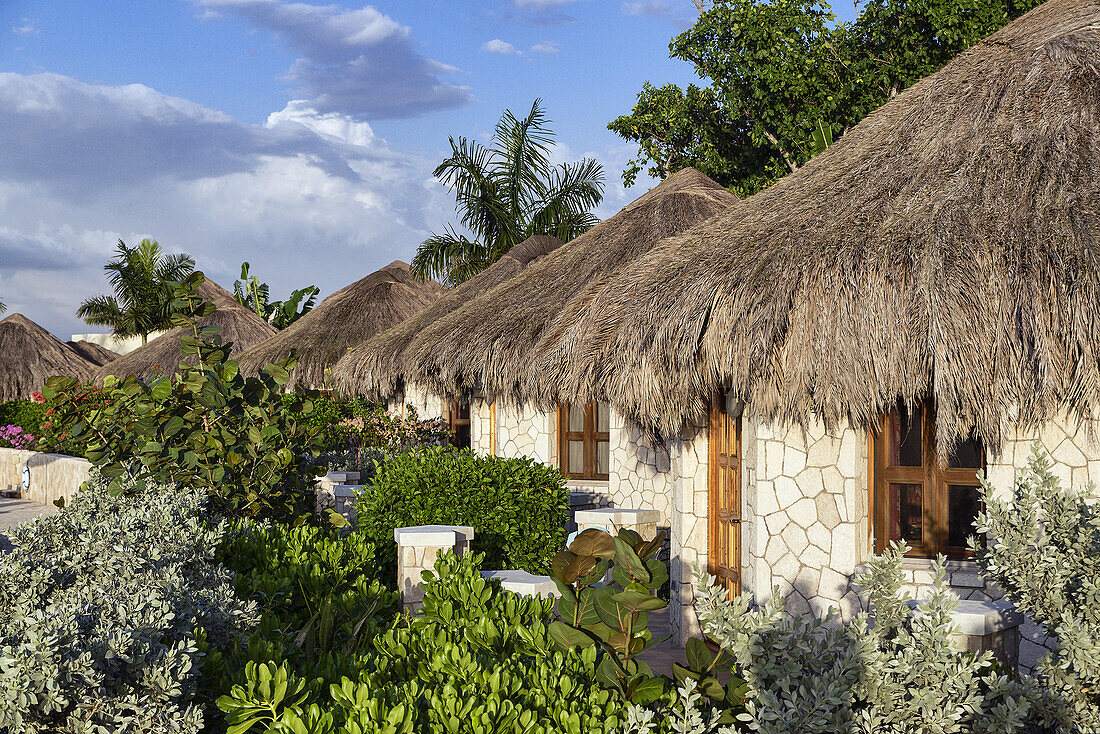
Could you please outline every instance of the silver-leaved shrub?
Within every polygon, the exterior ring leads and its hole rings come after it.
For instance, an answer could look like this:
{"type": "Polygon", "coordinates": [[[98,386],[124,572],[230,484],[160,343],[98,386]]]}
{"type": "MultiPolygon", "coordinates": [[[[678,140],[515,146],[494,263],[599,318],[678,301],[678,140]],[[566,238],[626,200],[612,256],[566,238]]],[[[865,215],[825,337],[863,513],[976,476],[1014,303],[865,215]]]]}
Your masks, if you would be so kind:
{"type": "Polygon", "coordinates": [[[202,708],[192,702],[201,662],[194,632],[203,627],[212,642],[226,643],[259,620],[253,603],[237,599],[229,572],[213,561],[221,530],[204,524],[205,496],[197,491],[166,486],[128,487],[124,496],[111,497],[103,480],[95,476],[62,513],[24,525],[10,533],[16,550],[0,556],[0,732],[107,734],[111,732],[199,732],[203,725],[202,708]]]}
{"type": "Polygon", "coordinates": [[[1036,667],[1036,675],[1058,707],[1058,717],[1065,731],[1100,732],[1100,503],[1095,487],[1063,488],[1051,469],[1051,462],[1037,443],[1025,469],[1018,473],[1011,495],[1001,495],[986,481],[982,481],[985,510],[977,519],[978,532],[989,534],[985,546],[973,544],[973,550],[984,575],[998,584],[1015,606],[1058,640],[1054,650],[1036,667]]]}
{"type": "MultiPolygon", "coordinates": [[[[857,581],[869,599],[870,613],[862,612],[844,624],[832,614],[823,619],[788,615],[778,588],[766,605],[757,608],[746,594],[732,600],[704,574],[697,581],[697,607],[704,632],[734,657],[734,673],[744,679],[748,688],[744,711],[738,715],[740,728],[767,734],[826,734],[856,732],[887,734],[918,732],[1012,733],[1036,730],[1045,709],[1035,682],[1003,673],[989,654],[960,654],[952,644],[951,612],[959,601],[947,588],[943,558],[938,559],[930,595],[913,609],[899,590],[902,583],[901,560],[906,548],[898,545],[874,561],[857,581]]],[[[682,729],[687,733],[712,731],[700,721],[699,727],[682,729]]]]}

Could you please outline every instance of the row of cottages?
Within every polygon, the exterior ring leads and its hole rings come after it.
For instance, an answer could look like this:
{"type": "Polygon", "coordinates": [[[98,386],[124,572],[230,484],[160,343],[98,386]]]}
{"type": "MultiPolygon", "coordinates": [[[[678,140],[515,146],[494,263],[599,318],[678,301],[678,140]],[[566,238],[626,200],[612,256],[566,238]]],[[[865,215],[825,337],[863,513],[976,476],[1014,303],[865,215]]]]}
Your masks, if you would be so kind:
{"type": "Polygon", "coordinates": [[[1100,448],[1091,440],[1100,414],[1100,9],[1097,0],[1049,0],[885,104],[806,165],[750,199],[737,201],[694,171],[681,172],[587,234],[553,250],[492,287],[464,294],[465,302],[403,334],[388,363],[374,353],[390,346],[385,334],[344,358],[333,373],[343,389],[355,392],[417,390],[471,403],[471,433],[477,450],[535,455],[604,490],[616,505],[659,509],[671,532],[673,625],[680,637],[699,632],[693,609],[692,565],[702,562],[730,588],[766,601],[775,586],[789,594],[793,611],[823,613],[830,605],[849,615],[860,603],[852,584],[859,565],[894,539],[913,546],[905,567],[914,595],[923,592],[935,554],[950,557],[950,583],[963,599],[995,597],[968,560],[965,544],[976,511],[979,471],[1006,490],[1037,440],[1049,452],[1062,481],[1078,484],[1100,477],[1100,448]]]}
{"type": "Polygon", "coordinates": [[[585,403],[515,400],[517,385],[501,391],[502,366],[520,373],[536,359],[538,342],[585,287],[653,249],[659,242],[723,211],[738,198],[692,168],[678,172],[616,214],[564,245],[550,237],[534,237],[520,244],[487,270],[456,288],[419,314],[350,351],[331,372],[338,389],[345,393],[381,397],[397,405],[412,404],[422,416],[445,416],[461,444],[480,452],[512,457],[528,456],[560,468],[575,491],[617,506],[660,510],[666,528],[669,520],[668,455],[663,446],[642,441],[640,434],[600,399],[585,403]]]}

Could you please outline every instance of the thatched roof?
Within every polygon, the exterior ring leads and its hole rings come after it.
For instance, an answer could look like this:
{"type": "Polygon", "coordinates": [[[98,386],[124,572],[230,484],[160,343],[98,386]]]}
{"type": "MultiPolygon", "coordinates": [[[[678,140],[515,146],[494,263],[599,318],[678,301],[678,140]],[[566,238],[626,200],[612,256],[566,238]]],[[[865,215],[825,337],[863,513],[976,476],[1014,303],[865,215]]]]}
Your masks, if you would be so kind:
{"type": "MultiPolygon", "coordinates": [[[[216,325],[221,327],[220,337],[223,343],[231,342],[230,356],[235,356],[275,334],[275,329],[251,310],[237,302],[232,294],[212,281],[207,280],[196,287],[196,291],[206,299],[214,302],[217,310],[210,316],[200,320],[200,326],[216,325]]],[[[171,374],[182,361],[194,364],[196,360],[194,355],[181,361],[181,339],[189,331],[182,328],[175,328],[151,340],[147,344],[100,367],[95,374],[97,381],[108,375],[123,377],[133,375],[143,379],[149,379],[159,374],[171,374]]]]}
{"type": "Polygon", "coordinates": [[[730,388],[755,412],[773,421],[805,424],[814,416],[864,427],[901,400],[936,399],[939,448],[944,453],[971,427],[996,451],[1013,405],[1026,426],[1066,409],[1080,418],[1100,414],[1100,6],[1096,0],[1049,0],[888,102],[799,170],[708,223],[666,244],[604,284],[570,326],[553,391],[581,399],[601,397],[644,425],[670,435],[687,419],[702,419],[705,396],[730,388]]]}
{"type": "Polygon", "coordinates": [[[331,373],[335,386],[344,394],[389,398],[401,387],[408,347],[423,330],[441,318],[452,313],[480,294],[513,277],[529,265],[561,245],[561,241],[553,236],[535,235],[515,246],[498,261],[471,279],[444,293],[431,305],[405,320],[355,347],[339,360],[331,373]]]}
{"type": "Polygon", "coordinates": [[[97,366],[101,366],[119,357],[119,354],[101,345],[84,340],[69,341],[65,344],[80,356],[97,366]]]}
{"type": "Polygon", "coordinates": [[[0,402],[12,400],[30,400],[34,391],[40,391],[49,377],[58,375],[77,378],[84,381],[89,380],[95,367],[42,327],[18,313],[14,313],[0,321],[0,402]]]}
{"type": "Polygon", "coordinates": [[[480,295],[460,309],[431,325],[410,345],[411,363],[407,379],[449,396],[479,388],[506,401],[522,399],[521,384],[531,366],[537,342],[570,302],[588,284],[620,268],[631,269],[633,261],[650,250],[661,240],[725,210],[737,201],[737,197],[693,168],[676,173],[613,216],[544,257],[514,277],[480,295]]]}
{"type": "Polygon", "coordinates": [[[332,294],[313,310],[273,337],[240,356],[240,365],[245,374],[256,374],[264,365],[286,356],[294,348],[299,361],[291,376],[291,386],[298,382],[314,388],[324,387],[329,380],[325,371],[347,353],[348,349],[405,320],[430,305],[447,290],[435,281],[418,279],[407,264],[401,261],[394,262],[332,294]]]}

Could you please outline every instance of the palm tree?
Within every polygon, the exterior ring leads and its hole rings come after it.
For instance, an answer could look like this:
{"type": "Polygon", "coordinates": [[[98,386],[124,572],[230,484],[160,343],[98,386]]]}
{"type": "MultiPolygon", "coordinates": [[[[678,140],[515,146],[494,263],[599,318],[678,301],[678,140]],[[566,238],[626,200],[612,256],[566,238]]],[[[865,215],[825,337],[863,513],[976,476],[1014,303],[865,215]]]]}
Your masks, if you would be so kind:
{"type": "Polygon", "coordinates": [[[1,301],[0,302],[0,314],[4,313],[6,310],[6,304],[1,301]]]}
{"type": "Polygon", "coordinates": [[[166,255],[155,240],[145,239],[132,249],[119,239],[116,256],[104,267],[115,296],[97,296],[82,302],[76,314],[89,324],[109,326],[117,337],[141,336],[143,345],[147,343],[149,333],[170,328],[174,287],[195,269],[195,261],[188,254],[166,255]]]}
{"type": "Polygon", "coordinates": [[[539,99],[535,100],[527,117],[518,119],[507,109],[497,123],[489,148],[463,137],[449,140],[453,153],[435,169],[434,174],[455,193],[461,225],[474,235],[471,240],[448,225],[442,234],[434,234],[418,248],[411,267],[421,277],[437,277],[452,286],[465,281],[498,260],[515,245],[535,234],[552,235],[565,242],[576,237],[598,221],[591,211],[603,198],[603,168],[593,159],[555,166],[548,161],[554,137],[539,99]]]}

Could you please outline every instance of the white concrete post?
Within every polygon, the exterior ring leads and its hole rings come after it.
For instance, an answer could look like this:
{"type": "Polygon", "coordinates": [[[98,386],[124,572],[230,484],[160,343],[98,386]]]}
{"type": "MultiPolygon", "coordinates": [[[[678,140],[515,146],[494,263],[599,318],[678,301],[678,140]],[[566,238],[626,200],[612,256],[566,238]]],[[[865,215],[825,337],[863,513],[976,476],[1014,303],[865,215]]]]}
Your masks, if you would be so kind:
{"type": "Polygon", "coordinates": [[[591,528],[598,528],[603,529],[615,536],[621,529],[629,529],[635,531],[645,540],[651,540],[656,537],[658,525],[661,519],[661,513],[656,510],[628,509],[623,508],[602,508],[596,509],[576,511],[575,516],[578,532],[591,528]]]}
{"type": "Polygon", "coordinates": [[[439,554],[449,550],[461,557],[468,553],[474,536],[473,527],[463,526],[426,525],[394,529],[394,538],[398,547],[398,559],[397,580],[405,612],[411,614],[419,611],[424,596],[422,572],[433,569],[439,554]]]}

